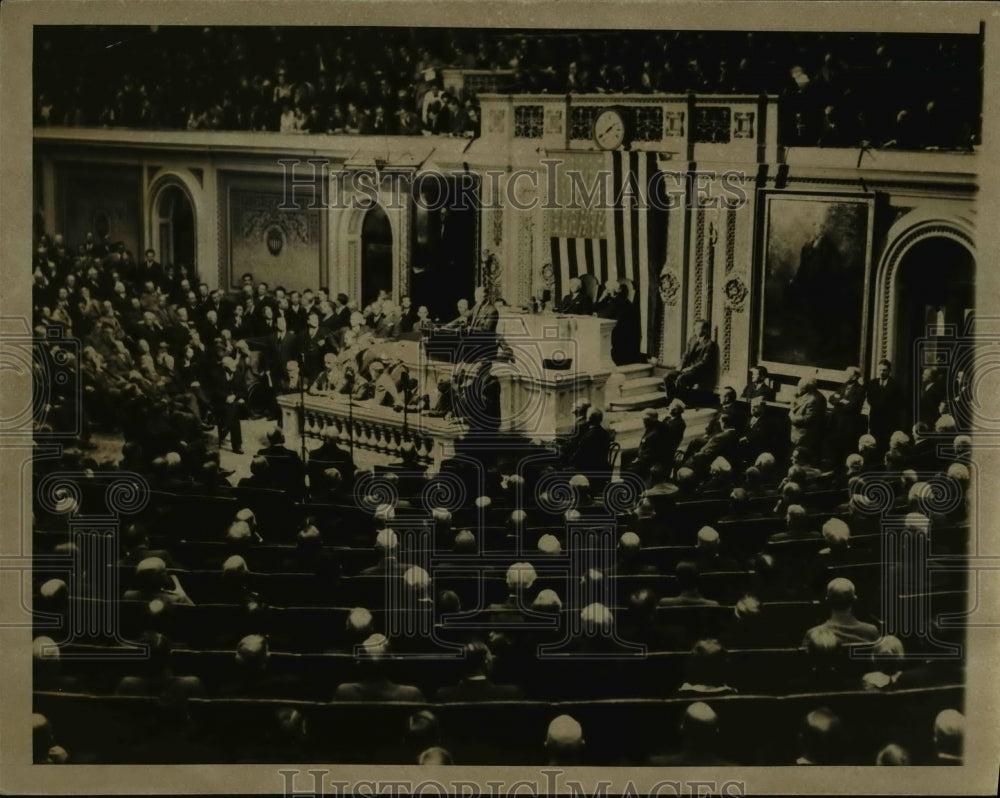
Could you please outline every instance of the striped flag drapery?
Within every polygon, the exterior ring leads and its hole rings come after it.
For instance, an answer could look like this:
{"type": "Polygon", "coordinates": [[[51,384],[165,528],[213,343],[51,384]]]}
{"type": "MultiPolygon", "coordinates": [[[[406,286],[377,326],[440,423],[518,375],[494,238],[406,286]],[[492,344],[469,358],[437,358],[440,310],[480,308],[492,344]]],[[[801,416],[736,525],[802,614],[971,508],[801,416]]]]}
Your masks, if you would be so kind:
{"type": "Polygon", "coordinates": [[[624,278],[631,280],[634,288],[634,301],[639,312],[641,328],[641,349],[649,353],[655,333],[656,313],[659,301],[658,288],[659,273],[665,261],[666,247],[666,214],[662,185],[654,180],[658,167],[656,153],[614,151],[606,153],[606,169],[610,176],[606,224],[607,238],[552,237],[550,243],[557,301],[566,293],[570,278],[591,274],[601,283],[624,278]],[[657,192],[651,205],[651,191],[657,192]]]}

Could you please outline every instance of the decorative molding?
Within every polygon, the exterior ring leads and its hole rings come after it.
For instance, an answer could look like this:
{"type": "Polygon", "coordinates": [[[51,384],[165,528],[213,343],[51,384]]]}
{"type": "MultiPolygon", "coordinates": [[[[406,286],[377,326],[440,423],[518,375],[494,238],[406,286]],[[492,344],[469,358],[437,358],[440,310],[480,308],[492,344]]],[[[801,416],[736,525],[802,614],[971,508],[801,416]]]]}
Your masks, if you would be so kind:
{"type": "Polygon", "coordinates": [[[724,285],[725,304],[727,308],[737,313],[743,313],[746,309],[746,301],[749,295],[749,291],[748,282],[744,273],[739,273],[727,279],[724,285]]]}
{"type": "Polygon", "coordinates": [[[563,135],[564,129],[564,111],[560,108],[551,108],[546,110],[545,117],[545,126],[544,130],[546,135],[563,135]]]}
{"type": "Polygon", "coordinates": [[[685,112],[681,111],[666,111],[664,114],[664,137],[668,138],[677,137],[685,137],[685,112]]]}
{"type": "Polygon", "coordinates": [[[732,355],[733,309],[727,305],[724,309],[723,322],[722,372],[727,372],[731,371],[732,361],[732,355]]]}
{"type": "Polygon", "coordinates": [[[677,304],[677,298],[680,287],[680,280],[676,271],[672,269],[667,269],[662,272],[659,279],[659,291],[660,297],[664,304],[669,307],[675,307],[677,304]]]}
{"type": "Polygon", "coordinates": [[[727,276],[733,271],[735,264],[735,245],[736,237],[737,213],[735,204],[727,207],[725,212],[726,224],[725,259],[725,272],[727,276]]]}
{"type": "Polygon", "coordinates": [[[704,293],[705,243],[706,211],[700,207],[694,210],[695,218],[695,254],[692,279],[693,301],[693,314],[695,318],[704,318],[703,310],[706,300],[704,293]]]}
{"type": "Polygon", "coordinates": [[[516,300],[508,298],[510,304],[525,304],[531,293],[531,279],[533,271],[534,257],[534,242],[535,224],[534,213],[517,213],[518,222],[517,227],[517,244],[518,262],[523,265],[518,270],[518,295],[516,300]]]}
{"type": "MultiPolygon", "coordinates": [[[[862,173],[865,185],[869,191],[876,189],[894,189],[921,190],[929,192],[949,191],[958,193],[971,194],[978,192],[978,186],[974,183],[960,183],[953,181],[927,181],[893,180],[868,177],[862,173]]],[[[790,172],[786,180],[786,187],[793,184],[820,185],[840,185],[847,186],[857,189],[859,185],[859,178],[839,178],[820,176],[795,176],[790,172]]],[[[768,181],[772,180],[774,176],[768,175],[768,181]]]]}
{"type": "Polygon", "coordinates": [[[479,283],[486,288],[491,301],[503,295],[502,288],[503,268],[499,256],[494,252],[488,249],[483,249],[481,256],[479,269],[480,273],[479,283]]]}
{"type": "Polygon", "coordinates": [[[754,126],[755,118],[755,112],[743,112],[737,111],[733,113],[734,126],[733,133],[733,138],[738,139],[753,139],[755,136],[754,126]]]}

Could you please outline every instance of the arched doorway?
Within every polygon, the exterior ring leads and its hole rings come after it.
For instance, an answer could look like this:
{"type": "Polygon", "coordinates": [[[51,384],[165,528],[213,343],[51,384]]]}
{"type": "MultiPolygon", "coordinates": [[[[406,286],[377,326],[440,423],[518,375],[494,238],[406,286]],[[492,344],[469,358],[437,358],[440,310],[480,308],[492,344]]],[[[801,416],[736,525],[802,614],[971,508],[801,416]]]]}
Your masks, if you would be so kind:
{"type": "Polygon", "coordinates": [[[391,296],[393,285],[393,235],[391,225],[387,215],[381,206],[376,206],[366,213],[362,224],[361,293],[360,299],[363,307],[378,297],[379,291],[387,291],[391,296]]]}
{"type": "Polygon", "coordinates": [[[475,196],[476,187],[471,188],[454,178],[421,181],[417,186],[422,198],[414,206],[413,226],[411,294],[415,305],[427,305],[432,317],[447,321],[455,317],[456,302],[463,297],[471,302],[477,279],[478,259],[478,203],[475,196]]]}
{"type": "Polygon", "coordinates": [[[895,281],[896,322],[894,331],[896,360],[894,369],[906,394],[917,389],[922,368],[936,363],[944,366],[948,350],[954,350],[955,338],[967,330],[975,304],[975,260],[971,251],[956,239],[943,236],[929,236],[918,241],[905,252],[898,265],[895,281]]]}
{"type": "Polygon", "coordinates": [[[176,185],[170,185],[160,193],[157,204],[158,259],[164,264],[195,266],[195,241],[194,214],[191,202],[184,190],[176,185]]]}

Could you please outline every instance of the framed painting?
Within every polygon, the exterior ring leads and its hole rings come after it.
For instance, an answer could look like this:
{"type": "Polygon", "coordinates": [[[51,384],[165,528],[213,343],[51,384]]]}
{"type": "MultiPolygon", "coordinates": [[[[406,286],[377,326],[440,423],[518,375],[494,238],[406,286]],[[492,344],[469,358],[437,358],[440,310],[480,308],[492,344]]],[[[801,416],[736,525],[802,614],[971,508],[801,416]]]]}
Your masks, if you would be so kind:
{"type": "Polygon", "coordinates": [[[774,373],[796,376],[815,374],[822,379],[839,380],[843,369],[852,365],[864,367],[864,347],[868,330],[868,309],[875,194],[849,194],[762,192],[763,206],[762,250],[760,259],[758,360],[774,373]]]}

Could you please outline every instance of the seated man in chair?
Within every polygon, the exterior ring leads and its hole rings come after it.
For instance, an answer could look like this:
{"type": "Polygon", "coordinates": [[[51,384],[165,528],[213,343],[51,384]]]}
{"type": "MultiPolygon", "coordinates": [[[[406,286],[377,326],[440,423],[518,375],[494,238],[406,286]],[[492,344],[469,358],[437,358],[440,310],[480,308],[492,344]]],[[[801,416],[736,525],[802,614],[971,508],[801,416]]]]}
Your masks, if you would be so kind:
{"type": "Polygon", "coordinates": [[[699,395],[706,394],[714,390],[718,374],[719,352],[718,345],[711,337],[711,326],[708,321],[700,320],[695,324],[693,337],[689,341],[679,370],[672,371],[664,378],[664,386],[667,399],[671,400],[679,394],[697,390],[699,395]]]}

